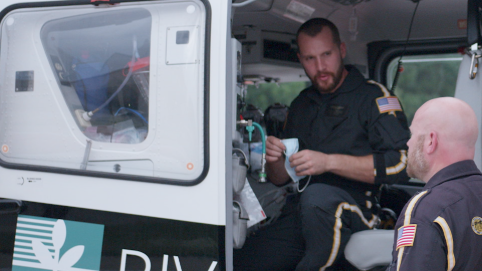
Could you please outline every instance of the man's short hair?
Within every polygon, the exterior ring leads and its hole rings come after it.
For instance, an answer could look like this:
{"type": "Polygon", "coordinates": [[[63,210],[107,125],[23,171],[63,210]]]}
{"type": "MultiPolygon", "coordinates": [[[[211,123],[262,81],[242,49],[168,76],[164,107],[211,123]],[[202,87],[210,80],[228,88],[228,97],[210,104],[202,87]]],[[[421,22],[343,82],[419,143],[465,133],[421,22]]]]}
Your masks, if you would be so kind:
{"type": "Polygon", "coordinates": [[[341,42],[341,40],[339,32],[337,27],[330,21],[326,19],[322,18],[312,18],[301,25],[297,32],[296,36],[296,40],[298,43],[298,38],[301,33],[307,34],[308,36],[313,37],[320,33],[326,25],[331,31],[333,39],[333,42],[338,46],[340,46],[341,42]]]}

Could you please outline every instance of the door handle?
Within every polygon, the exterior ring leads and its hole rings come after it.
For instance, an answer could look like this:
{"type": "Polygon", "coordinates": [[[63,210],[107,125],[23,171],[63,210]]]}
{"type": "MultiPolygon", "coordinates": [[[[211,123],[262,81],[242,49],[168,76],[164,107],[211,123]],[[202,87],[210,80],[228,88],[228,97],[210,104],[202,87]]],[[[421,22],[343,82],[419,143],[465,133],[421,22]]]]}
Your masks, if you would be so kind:
{"type": "Polygon", "coordinates": [[[0,215],[4,215],[8,214],[19,213],[22,206],[22,201],[18,200],[10,199],[0,199],[0,215]]]}

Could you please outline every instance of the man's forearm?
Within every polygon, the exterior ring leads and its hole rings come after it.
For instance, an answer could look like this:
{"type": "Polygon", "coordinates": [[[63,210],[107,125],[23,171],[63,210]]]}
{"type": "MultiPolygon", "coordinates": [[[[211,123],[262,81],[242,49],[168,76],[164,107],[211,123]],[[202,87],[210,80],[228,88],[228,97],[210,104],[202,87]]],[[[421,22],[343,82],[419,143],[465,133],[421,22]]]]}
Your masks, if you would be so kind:
{"type": "Polygon", "coordinates": [[[290,178],[284,166],[284,158],[282,159],[277,160],[279,161],[268,163],[266,164],[266,168],[269,181],[274,184],[277,185],[281,185],[286,184],[289,180],[290,178]]]}
{"type": "Polygon", "coordinates": [[[373,184],[375,179],[374,172],[374,168],[373,155],[359,156],[355,156],[339,154],[330,154],[328,161],[328,171],[341,176],[358,181],[373,184]]]}

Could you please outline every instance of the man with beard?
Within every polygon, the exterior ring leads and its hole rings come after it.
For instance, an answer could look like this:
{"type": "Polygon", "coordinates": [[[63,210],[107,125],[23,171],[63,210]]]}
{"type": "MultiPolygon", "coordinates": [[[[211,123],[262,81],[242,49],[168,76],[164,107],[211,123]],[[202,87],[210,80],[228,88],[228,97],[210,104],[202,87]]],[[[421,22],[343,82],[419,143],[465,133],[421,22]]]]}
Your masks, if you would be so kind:
{"type": "Polygon", "coordinates": [[[374,227],[377,221],[372,209],[375,204],[374,198],[381,183],[396,183],[409,180],[405,172],[406,160],[406,143],[409,137],[406,119],[398,99],[382,85],[366,79],[355,67],[343,64],[346,48],[335,25],[326,19],[314,18],[304,23],[297,32],[298,57],[313,85],[306,89],[292,102],[283,134],[283,138],[298,138],[300,151],[288,158],[284,156],[285,146],[280,139],[272,136],[268,137],[266,144],[266,156],[268,180],[281,187],[300,176],[310,176],[298,183],[299,187],[307,186],[303,192],[287,199],[281,215],[277,221],[248,237],[243,248],[234,252],[234,270],[347,270],[343,255],[343,250],[352,233],[374,227]]]}
{"type": "Polygon", "coordinates": [[[412,198],[405,206],[397,222],[394,240],[393,260],[388,271],[414,270],[482,270],[482,174],[474,163],[475,146],[478,135],[477,119],[475,114],[468,104],[455,98],[444,97],[428,101],[417,110],[410,128],[412,135],[409,141],[407,172],[409,176],[419,179],[426,183],[423,191],[412,198]]]}

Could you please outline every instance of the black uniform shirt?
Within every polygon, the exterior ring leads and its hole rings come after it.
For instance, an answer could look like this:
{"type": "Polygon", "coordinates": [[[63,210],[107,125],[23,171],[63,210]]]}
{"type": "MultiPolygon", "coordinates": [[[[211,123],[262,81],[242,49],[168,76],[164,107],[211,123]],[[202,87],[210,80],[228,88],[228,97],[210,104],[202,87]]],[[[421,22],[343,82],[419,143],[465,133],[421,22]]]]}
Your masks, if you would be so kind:
{"type": "Polygon", "coordinates": [[[412,198],[405,206],[397,222],[394,240],[393,261],[388,270],[393,271],[424,270],[422,271],[443,270],[482,270],[482,174],[471,159],[453,164],[436,173],[427,183],[424,190],[412,198]]]}
{"type": "MultiPolygon", "coordinates": [[[[406,162],[406,144],[409,138],[409,133],[406,118],[396,97],[382,85],[370,80],[366,80],[358,70],[351,66],[346,66],[349,73],[340,88],[330,94],[322,94],[310,87],[302,91],[298,97],[291,104],[284,133],[284,138],[299,138],[300,150],[307,149],[323,152],[329,154],[343,154],[357,156],[373,154],[376,173],[375,183],[397,183],[408,180],[405,170],[406,162]],[[391,104],[395,110],[389,110],[386,102],[390,99],[395,105],[391,104]]],[[[326,173],[316,176],[312,176],[311,182],[320,182],[341,187],[350,193],[360,205],[364,205],[367,199],[363,197],[367,191],[374,191],[377,186],[350,180],[346,178],[330,173],[326,173]]]]}

